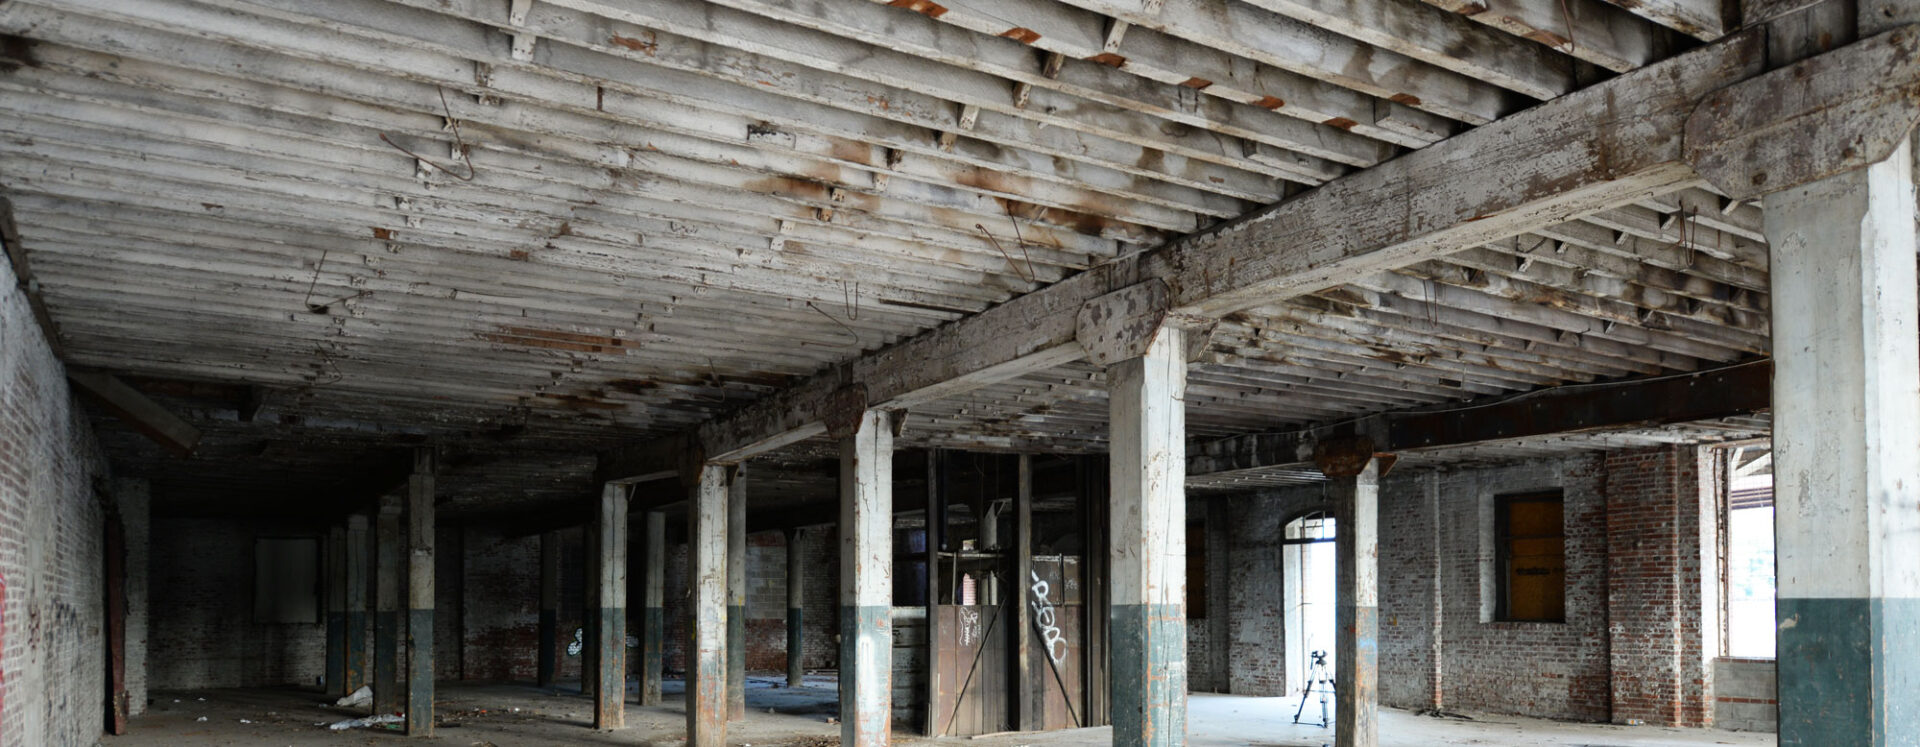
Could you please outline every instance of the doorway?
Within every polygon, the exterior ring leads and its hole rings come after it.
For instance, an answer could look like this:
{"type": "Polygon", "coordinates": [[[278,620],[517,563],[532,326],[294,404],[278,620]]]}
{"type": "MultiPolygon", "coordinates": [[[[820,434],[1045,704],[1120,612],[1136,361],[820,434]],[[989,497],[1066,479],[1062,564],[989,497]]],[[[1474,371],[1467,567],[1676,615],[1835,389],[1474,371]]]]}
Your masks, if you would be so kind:
{"type": "Polygon", "coordinates": [[[1294,518],[1283,526],[1282,556],[1285,652],[1287,691],[1290,696],[1301,694],[1310,685],[1315,652],[1323,652],[1327,675],[1338,677],[1334,671],[1336,555],[1334,543],[1336,530],[1334,518],[1327,511],[1313,511],[1294,518]]]}

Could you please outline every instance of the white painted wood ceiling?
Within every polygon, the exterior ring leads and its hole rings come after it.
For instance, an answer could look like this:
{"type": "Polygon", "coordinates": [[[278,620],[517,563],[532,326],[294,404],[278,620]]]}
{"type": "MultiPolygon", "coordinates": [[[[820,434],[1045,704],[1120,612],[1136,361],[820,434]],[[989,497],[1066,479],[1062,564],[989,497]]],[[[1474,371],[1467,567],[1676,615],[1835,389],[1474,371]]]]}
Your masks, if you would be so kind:
{"type": "MultiPolygon", "coordinates": [[[[1718,1],[1482,0],[708,0],[11,0],[0,10],[0,183],[70,362],[125,373],[209,428],[204,454],[174,463],[129,437],[110,439],[124,462],[202,493],[255,490],[268,473],[212,478],[218,467],[279,460],[323,472],[383,446],[429,442],[538,465],[499,483],[523,495],[580,491],[579,457],[603,446],[679,431],[821,368],[1044,286],[1105,259],[1156,245],[1706,41],[1727,31],[1718,1]],[[239,383],[268,388],[266,415],[242,424],[225,407],[239,383]]],[[[1766,255],[1756,207],[1694,188],[1228,317],[1191,381],[1190,435],[1209,438],[1567,383],[1691,370],[1767,353],[1766,255]]],[[[906,444],[1063,451],[1103,449],[1105,408],[1098,369],[1078,364],[1004,383],[912,413],[906,444]]]]}

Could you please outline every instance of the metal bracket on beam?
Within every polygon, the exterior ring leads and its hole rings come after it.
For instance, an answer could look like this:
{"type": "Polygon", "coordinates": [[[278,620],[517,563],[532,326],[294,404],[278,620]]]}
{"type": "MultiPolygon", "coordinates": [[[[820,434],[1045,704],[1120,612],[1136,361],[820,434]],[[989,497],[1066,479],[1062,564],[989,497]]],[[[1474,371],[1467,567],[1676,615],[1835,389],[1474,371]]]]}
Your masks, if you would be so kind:
{"type": "Polygon", "coordinates": [[[1076,338],[1090,362],[1104,366],[1143,355],[1160,330],[1170,325],[1185,330],[1185,357],[1188,362],[1197,361],[1209,342],[1217,320],[1171,314],[1172,293],[1162,280],[1153,279],[1092,299],[1083,305],[1076,318],[1076,338]]]}
{"type": "Polygon", "coordinates": [[[1693,168],[1729,198],[1742,201],[1868,166],[1886,159],[1920,122],[1920,26],[1904,26],[1713,92],[1696,107],[1684,126],[1684,157],[1693,168]]]}

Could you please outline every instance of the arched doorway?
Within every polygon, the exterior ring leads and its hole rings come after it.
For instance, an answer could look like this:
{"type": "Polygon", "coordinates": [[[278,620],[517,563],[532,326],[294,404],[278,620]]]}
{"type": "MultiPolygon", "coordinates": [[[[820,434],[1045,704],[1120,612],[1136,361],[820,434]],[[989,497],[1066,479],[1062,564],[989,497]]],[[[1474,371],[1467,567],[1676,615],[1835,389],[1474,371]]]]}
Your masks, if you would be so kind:
{"type": "Polygon", "coordinates": [[[1333,516],[1327,511],[1312,511],[1299,516],[1283,525],[1282,560],[1287,693],[1297,696],[1309,686],[1314,652],[1324,652],[1328,675],[1332,673],[1335,619],[1336,554],[1334,544],[1336,527],[1333,516]]]}

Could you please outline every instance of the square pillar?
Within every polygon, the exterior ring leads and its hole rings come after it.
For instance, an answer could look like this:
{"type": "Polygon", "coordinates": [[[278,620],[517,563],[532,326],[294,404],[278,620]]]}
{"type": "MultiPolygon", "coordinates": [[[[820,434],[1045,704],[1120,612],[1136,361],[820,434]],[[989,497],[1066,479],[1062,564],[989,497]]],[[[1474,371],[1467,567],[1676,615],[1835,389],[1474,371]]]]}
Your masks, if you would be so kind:
{"type": "Polygon", "coordinates": [[[746,541],[746,465],[738,465],[733,468],[729,483],[727,547],[727,700],[729,721],[744,720],[746,713],[745,697],[746,625],[745,605],[746,601],[747,550],[746,541]]]}
{"type": "Polygon", "coordinates": [[[657,706],[661,704],[661,685],[663,677],[665,571],[666,546],[665,535],[665,512],[649,511],[645,515],[643,609],[641,641],[642,649],[639,692],[640,704],[644,706],[657,706]]]}
{"type": "Polygon", "coordinates": [[[627,581],[628,487],[620,484],[605,483],[589,530],[594,536],[593,548],[597,555],[591,566],[595,574],[587,580],[596,587],[592,598],[596,606],[588,614],[596,622],[592,627],[594,642],[590,649],[595,658],[592,681],[587,683],[594,700],[594,727],[598,729],[624,728],[626,605],[627,581]]]}
{"type": "Polygon", "coordinates": [[[1770,246],[1774,372],[1772,404],[1776,510],[1779,745],[1907,745],[1920,730],[1920,544],[1920,301],[1916,293],[1914,163],[1910,142],[1882,163],[1765,197],[1764,227],[1770,246]]]}
{"type": "Polygon", "coordinates": [[[801,530],[789,527],[785,532],[787,558],[786,571],[787,609],[786,619],[787,687],[792,688],[804,687],[804,564],[801,542],[801,530]]]}
{"type": "Polygon", "coordinates": [[[429,448],[416,449],[414,471],[409,480],[407,515],[408,578],[407,649],[408,669],[406,699],[406,735],[418,737],[431,737],[434,729],[435,661],[435,484],[433,451],[429,448]]]}
{"type": "Polygon", "coordinates": [[[727,540],[728,468],[722,465],[704,465],[699,471],[688,513],[688,560],[690,608],[686,702],[688,747],[726,747],[725,677],[727,662],[726,558],[727,540]]]}
{"type": "Polygon", "coordinates": [[[325,692],[334,699],[346,696],[346,650],[347,558],[347,530],[343,524],[331,528],[327,537],[325,554],[326,630],[325,692]]]}
{"type": "Polygon", "coordinates": [[[1186,371],[1182,329],[1169,326],[1160,328],[1139,357],[1118,360],[1107,367],[1110,408],[1110,487],[1111,712],[1114,744],[1129,747],[1173,747],[1184,744],[1187,689],[1187,646],[1185,605],[1186,526],[1184,429],[1184,394],[1186,371]]]}
{"type": "Polygon", "coordinates": [[[401,712],[405,708],[400,643],[405,634],[402,606],[406,576],[402,560],[404,494],[393,492],[381,497],[375,521],[375,585],[373,714],[389,714],[401,712]]]}
{"type": "Polygon", "coordinates": [[[355,514],[348,517],[346,531],[345,562],[346,608],[344,694],[349,694],[369,684],[366,639],[369,623],[368,609],[369,589],[368,579],[369,521],[365,514],[355,514]]]}
{"type": "Polygon", "coordinates": [[[893,416],[879,409],[861,411],[851,432],[840,439],[841,455],[841,615],[840,710],[843,747],[880,747],[890,743],[892,638],[892,494],[893,416]]]}
{"type": "Polygon", "coordinates": [[[1336,528],[1335,687],[1335,747],[1376,747],[1378,743],[1378,583],[1377,579],[1379,459],[1366,457],[1357,471],[1345,470],[1327,475],[1336,528]]]}
{"type": "Polygon", "coordinates": [[[540,609],[538,622],[537,683],[539,687],[551,687],[554,683],[559,656],[560,645],[558,624],[561,593],[560,584],[561,532],[549,530],[542,533],[540,541],[540,609]]]}

